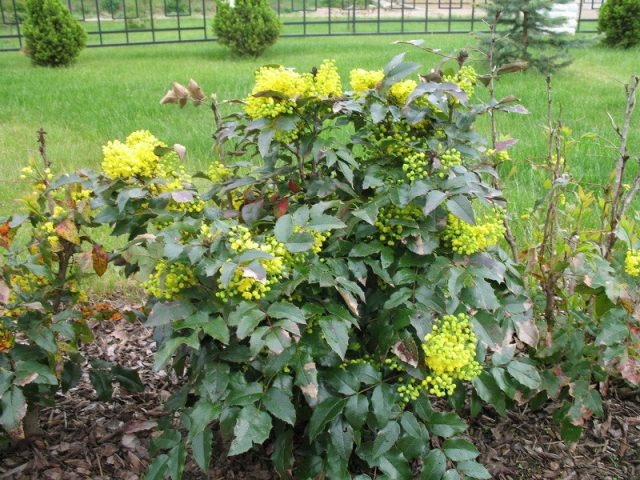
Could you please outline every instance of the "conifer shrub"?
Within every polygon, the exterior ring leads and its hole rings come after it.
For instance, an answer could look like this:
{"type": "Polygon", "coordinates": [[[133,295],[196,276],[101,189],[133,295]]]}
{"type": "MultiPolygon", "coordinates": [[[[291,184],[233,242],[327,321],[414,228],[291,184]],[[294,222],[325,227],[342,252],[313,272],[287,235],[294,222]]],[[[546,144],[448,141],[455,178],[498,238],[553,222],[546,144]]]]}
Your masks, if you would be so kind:
{"type": "Polygon", "coordinates": [[[640,43],[640,0],[607,0],[601,8],[599,13],[598,30],[606,36],[604,40],[608,45],[628,48],[640,43]]]}
{"type": "Polygon", "coordinates": [[[24,24],[24,33],[26,41],[26,53],[31,59],[33,64],[41,66],[60,67],[73,63],[86,43],[86,33],[78,21],[73,17],[68,9],[58,0],[27,0],[27,14],[24,24]]]}
{"type": "Polygon", "coordinates": [[[267,0],[237,0],[233,8],[226,0],[218,0],[216,14],[213,25],[214,31],[220,42],[228,47],[235,53],[240,55],[257,57],[277,41],[281,28],[281,23],[267,0]]]}

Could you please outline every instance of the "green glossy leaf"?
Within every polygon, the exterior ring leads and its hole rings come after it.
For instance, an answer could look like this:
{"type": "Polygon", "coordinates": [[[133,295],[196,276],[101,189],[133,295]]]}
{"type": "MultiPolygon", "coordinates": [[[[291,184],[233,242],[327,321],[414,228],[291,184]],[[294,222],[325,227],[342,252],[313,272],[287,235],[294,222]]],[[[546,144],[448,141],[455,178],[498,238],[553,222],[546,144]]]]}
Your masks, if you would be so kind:
{"type": "Polygon", "coordinates": [[[192,440],[198,435],[199,435],[208,427],[210,423],[218,419],[222,410],[222,403],[213,403],[201,397],[189,414],[190,423],[189,434],[189,439],[192,440]]]}
{"type": "Polygon", "coordinates": [[[339,355],[341,359],[344,359],[347,351],[349,339],[349,326],[344,321],[337,319],[325,318],[319,320],[319,325],[327,342],[333,351],[334,351],[339,355]]]}
{"type": "Polygon", "coordinates": [[[341,414],[347,402],[347,398],[342,398],[330,397],[317,405],[312,414],[309,422],[308,433],[310,441],[313,441],[319,434],[323,432],[327,424],[331,422],[341,414]]]}
{"type": "Polygon", "coordinates": [[[423,466],[420,477],[421,480],[440,480],[445,473],[447,464],[447,460],[445,454],[439,449],[431,449],[423,460],[423,466]]]}
{"type": "Polygon", "coordinates": [[[216,316],[208,321],[203,327],[203,331],[210,336],[215,339],[226,345],[229,345],[230,335],[229,329],[223,318],[219,316],[216,316]]]}
{"type": "Polygon", "coordinates": [[[266,314],[262,311],[258,309],[256,305],[246,302],[242,302],[235,311],[229,315],[228,324],[237,327],[236,334],[239,339],[243,339],[250,335],[260,322],[265,318],[266,314]]]}
{"type": "Polygon", "coordinates": [[[482,465],[475,461],[468,461],[458,462],[457,467],[458,471],[464,474],[465,478],[469,478],[483,480],[488,480],[492,478],[491,473],[482,465]]]}
{"type": "Polygon", "coordinates": [[[475,459],[480,453],[478,449],[473,444],[466,440],[458,438],[452,438],[444,441],[442,448],[446,456],[450,459],[456,462],[475,459]]]}
{"type": "Polygon", "coordinates": [[[260,445],[268,438],[272,428],[272,422],[271,417],[268,413],[258,410],[254,405],[248,405],[243,408],[237,418],[234,430],[234,438],[231,444],[228,455],[231,456],[240,454],[247,451],[255,444],[260,445]]]}
{"type": "Polygon", "coordinates": [[[369,401],[367,396],[363,394],[358,394],[350,397],[346,404],[344,413],[345,417],[349,423],[354,429],[358,430],[363,426],[366,421],[369,409],[369,401]]]}
{"type": "Polygon", "coordinates": [[[514,360],[508,364],[507,369],[508,373],[517,381],[521,384],[531,389],[535,389],[539,387],[541,383],[541,379],[539,373],[533,366],[517,360],[514,360]]]}
{"type": "Polygon", "coordinates": [[[166,454],[162,454],[154,458],[148,469],[144,480],[164,480],[167,469],[167,465],[169,458],[166,454]]]}
{"type": "Polygon", "coordinates": [[[119,365],[114,365],[111,370],[112,379],[119,383],[121,387],[131,393],[135,393],[144,391],[144,385],[141,380],[137,371],[138,370],[123,367],[119,365]]]}
{"type": "Polygon", "coordinates": [[[383,429],[379,430],[375,438],[371,454],[373,459],[376,459],[390,450],[395,444],[400,436],[401,428],[397,422],[389,422],[383,429]]]}
{"type": "Polygon", "coordinates": [[[12,432],[20,428],[21,423],[27,412],[27,404],[22,390],[16,386],[14,386],[3,394],[0,400],[0,405],[2,405],[2,414],[0,417],[0,424],[7,432],[12,432]]]}
{"type": "Polygon", "coordinates": [[[208,471],[211,458],[213,435],[210,427],[206,426],[203,430],[194,436],[191,442],[191,446],[193,457],[202,472],[207,473],[208,471]]]}
{"type": "Polygon", "coordinates": [[[57,344],[54,336],[51,330],[43,326],[39,326],[29,330],[27,334],[31,340],[40,347],[46,351],[50,353],[55,353],[57,350],[57,344]]]}
{"type": "Polygon", "coordinates": [[[186,452],[185,446],[183,443],[179,443],[171,449],[168,454],[167,470],[172,480],[181,480],[183,473],[185,464],[186,452]]]}
{"type": "Polygon", "coordinates": [[[267,315],[272,318],[287,319],[291,320],[297,323],[304,324],[306,321],[304,312],[298,307],[290,303],[284,302],[278,302],[270,305],[267,311],[267,315]]]}
{"type": "Polygon", "coordinates": [[[267,410],[274,416],[287,423],[293,426],[295,424],[296,414],[295,408],[288,394],[282,390],[273,387],[263,396],[262,401],[267,410]]]}
{"type": "Polygon", "coordinates": [[[456,413],[451,413],[433,412],[429,417],[427,424],[428,429],[432,434],[446,438],[450,437],[467,429],[467,425],[456,413]]]}

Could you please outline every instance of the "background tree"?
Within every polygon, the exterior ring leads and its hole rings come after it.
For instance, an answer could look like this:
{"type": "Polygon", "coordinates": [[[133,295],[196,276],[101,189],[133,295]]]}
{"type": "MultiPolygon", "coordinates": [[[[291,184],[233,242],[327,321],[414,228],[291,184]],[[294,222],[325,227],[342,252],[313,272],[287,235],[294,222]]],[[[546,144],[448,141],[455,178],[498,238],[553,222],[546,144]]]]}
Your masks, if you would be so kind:
{"type": "MultiPolygon", "coordinates": [[[[567,4],[572,0],[493,0],[486,5],[487,15],[487,21],[491,24],[497,21],[497,31],[503,37],[495,44],[494,55],[494,61],[496,65],[522,60],[545,74],[570,64],[572,59],[567,49],[576,42],[556,30],[566,22],[566,17],[552,17],[550,13],[555,4],[567,4]]],[[[482,40],[485,47],[491,42],[490,35],[485,35],[482,40]]]]}
{"type": "Polygon", "coordinates": [[[640,0],[607,0],[600,10],[599,16],[598,29],[600,32],[605,34],[604,42],[610,45],[628,48],[640,43],[640,0]]]}
{"type": "Polygon", "coordinates": [[[86,33],[78,21],[73,17],[68,9],[58,0],[27,0],[27,14],[24,24],[24,33],[26,41],[26,53],[35,65],[57,67],[66,66],[74,62],[86,43],[86,33]]]}
{"type": "Polygon", "coordinates": [[[217,10],[213,25],[214,31],[220,43],[227,46],[236,54],[257,57],[277,41],[281,28],[281,24],[276,14],[267,0],[237,0],[233,5],[225,0],[218,0],[216,6],[217,10]]]}

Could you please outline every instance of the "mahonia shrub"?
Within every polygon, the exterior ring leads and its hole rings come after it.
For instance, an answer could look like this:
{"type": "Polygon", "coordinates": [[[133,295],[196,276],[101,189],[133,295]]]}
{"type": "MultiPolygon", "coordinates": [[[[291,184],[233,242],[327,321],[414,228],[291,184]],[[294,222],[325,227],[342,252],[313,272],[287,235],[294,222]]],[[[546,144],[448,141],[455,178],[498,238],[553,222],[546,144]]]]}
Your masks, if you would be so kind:
{"type": "Polygon", "coordinates": [[[226,0],[216,0],[216,13],[213,23],[213,30],[220,43],[229,47],[235,54],[257,57],[277,41],[280,34],[281,24],[279,19],[267,0],[236,0],[235,5],[231,6],[226,0]]]}
{"type": "MultiPolygon", "coordinates": [[[[573,171],[572,164],[573,149],[581,142],[593,140],[594,134],[585,135],[582,139],[574,139],[570,129],[558,122],[550,131],[550,156],[536,167],[548,173],[544,194],[532,210],[522,214],[533,236],[531,243],[525,250],[527,287],[533,301],[536,321],[545,340],[530,352],[541,374],[538,392],[532,391],[531,405],[535,407],[551,399],[555,409],[553,419],[562,426],[560,431],[565,441],[577,441],[590,418],[603,415],[603,399],[611,385],[626,383],[634,389],[640,384],[640,298],[639,291],[640,261],[637,214],[630,208],[640,185],[640,175],[628,176],[623,174],[629,158],[623,148],[617,163],[603,185],[585,185],[573,171]]],[[[638,81],[637,76],[627,92],[631,107],[626,112],[630,122],[638,81]]]]}
{"type": "MultiPolygon", "coordinates": [[[[92,228],[96,226],[91,202],[95,198],[91,174],[66,175],[55,181],[49,167],[39,167],[32,163],[21,171],[23,179],[31,181],[34,191],[24,199],[25,212],[0,219],[0,427],[17,441],[39,431],[37,413],[40,406],[53,404],[58,390],[66,391],[79,382],[84,361],[79,346],[94,339],[86,320],[106,317],[109,309],[89,304],[87,294],[81,287],[82,280],[89,275],[104,275],[110,258],[102,246],[91,239],[92,228]]],[[[89,373],[101,400],[111,397],[111,386],[114,379],[130,391],[140,391],[142,386],[136,372],[107,362],[95,360],[89,373]]]]}
{"type": "Polygon", "coordinates": [[[640,43],[640,0],[607,0],[600,8],[598,23],[598,31],[605,34],[604,40],[608,45],[629,48],[640,43]]]}
{"type": "MultiPolygon", "coordinates": [[[[415,73],[420,67],[399,55],[378,71],[352,70],[349,84],[344,85],[334,62],[327,60],[308,74],[274,65],[260,68],[242,109],[222,118],[216,97],[210,101],[217,123],[215,156],[209,168],[190,177],[180,167],[181,145],[169,147],[145,131],[104,146],[103,176],[96,182],[98,221],[111,225],[115,234],[128,234],[129,244],[113,261],[142,278],[149,296],[146,311],[158,343],[155,368],[173,368],[182,381],[165,406],[172,412],[152,446],[155,456],[147,478],[181,477],[188,445],[196,463],[207,472],[216,430],[229,439],[228,455],[240,455],[259,445],[268,445],[275,470],[284,478],[370,478],[381,473],[390,478],[491,478],[487,470],[474,460],[480,452],[462,436],[467,424],[455,412],[469,405],[476,414],[484,401],[501,413],[520,396],[538,387],[539,376],[516,341],[535,344],[531,313],[518,270],[499,245],[506,212],[502,197],[486,177],[497,174],[485,165],[486,156],[496,154],[472,128],[477,116],[493,109],[508,109],[504,102],[472,103],[477,76],[470,66],[450,70],[444,82],[422,81],[415,73]]],[[[160,102],[199,105],[210,102],[193,80],[185,87],[176,83],[160,102]]]]}
{"type": "Polygon", "coordinates": [[[59,0],[27,0],[27,14],[23,25],[25,40],[25,51],[35,65],[57,67],[66,66],[74,62],[86,43],[86,33],[78,21],[59,0]]]}

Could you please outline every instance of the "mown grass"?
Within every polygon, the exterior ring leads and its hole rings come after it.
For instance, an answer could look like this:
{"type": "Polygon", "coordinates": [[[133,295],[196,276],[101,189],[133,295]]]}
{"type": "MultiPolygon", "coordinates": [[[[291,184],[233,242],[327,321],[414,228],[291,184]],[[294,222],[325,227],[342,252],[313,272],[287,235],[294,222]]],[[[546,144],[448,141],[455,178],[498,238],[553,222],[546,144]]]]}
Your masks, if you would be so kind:
{"type": "MultiPolygon", "coordinates": [[[[260,59],[238,59],[217,43],[144,46],[85,50],[74,67],[56,70],[31,67],[27,58],[17,53],[0,53],[0,215],[15,211],[17,198],[28,191],[28,186],[19,180],[19,169],[36,153],[35,131],[42,126],[48,131],[48,150],[57,172],[73,170],[81,166],[98,167],[101,159],[101,146],[111,139],[124,137],[134,129],[148,128],[168,143],[180,143],[188,146],[187,162],[190,168],[204,168],[210,161],[212,118],[208,110],[158,105],[158,100],[174,80],[185,82],[194,77],[207,92],[216,92],[220,98],[243,98],[251,88],[253,71],[262,64],[280,63],[306,71],[326,58],[336,58],[346,84],[350,67],[380,68],[395,54],[407,50],[409,59],[422,63],[426,72],[438,59],[408,46],[393,45],[399,36],[283,39],[260,59]]],[[[616,154],[606,143],[616,140],[606,112],[620,121],[624,107],[624,82],[634,73],[640,73],[640,49],[612,50],[594,45],[574,52],[576,61],[555,76],[553,81],[555,109],[577,137],[592,131],[602,137],[598,140],[584,142],[574,149],[571,161],[574,175],[589,184],[601,184],[606,178],[616,154]]],[[[541,173],[531,165],[545,155],[546,94],[544,78],[534,72],[506,76],[498,84],[498,95],[516,94],[531,113],[526,116],[503,114],[499,120],[499,131],[520,140],[512,151],[513,161],[503,167],[506,191],[514,212],[521,212],[532,206],[542,191],[541,173]]],[[[476,43],[470,35],[425,35],[427,44],[448,51],[476,43]]],[[[630,151],[640,152],[640,114],[635,118],[630,141],[630,151]]],[[[485,122],[480,128],[487,131],[485,122]]]]}

